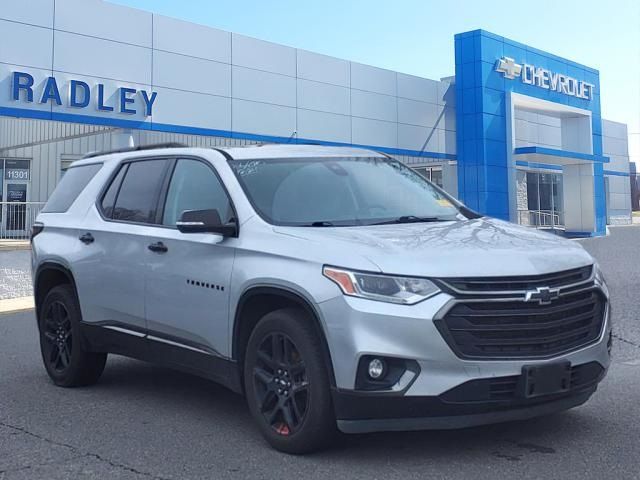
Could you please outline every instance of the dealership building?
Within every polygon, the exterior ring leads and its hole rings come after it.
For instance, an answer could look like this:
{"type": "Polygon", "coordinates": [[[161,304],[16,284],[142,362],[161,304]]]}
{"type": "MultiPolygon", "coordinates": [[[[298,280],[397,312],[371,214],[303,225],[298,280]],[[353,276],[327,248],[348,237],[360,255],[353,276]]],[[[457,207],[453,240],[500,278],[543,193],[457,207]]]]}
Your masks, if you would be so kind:
{"type": "MultiPolygon", "coordinates": [[[[603,236],[607,224],[631,223],[630,169],[626,125],[601,118],[599,70],[482,30],[461,33],[452,38],[451,54],[455,56],[455,73],[439,80],[422,78],[277,44],[97,0],[30,0],[27,9],[23,3],[3,1],[0,11],[0,188],[4,231],[27,229],[28,220],[6,213],[12,202],[35,206],[45,202],[70,164],[88,152],[142,144],[176,142],[199,147],[233,146],[269,142],[360,146],[381,151],[401,160],[479,212],[529,226],[558,229],[570,236],[603,236]]],[[[415,61],[430,61],[420,51],[415,61]]]]}

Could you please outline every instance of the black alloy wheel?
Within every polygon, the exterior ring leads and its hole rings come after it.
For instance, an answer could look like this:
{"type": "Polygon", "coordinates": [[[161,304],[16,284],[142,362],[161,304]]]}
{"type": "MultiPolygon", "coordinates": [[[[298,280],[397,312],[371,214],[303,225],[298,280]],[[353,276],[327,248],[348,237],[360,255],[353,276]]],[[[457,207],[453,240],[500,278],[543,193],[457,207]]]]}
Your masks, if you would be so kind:
{"type": "Polygon", "coordinates": [[[49,304],[46,312],[44,312],[44,326],[43,336],[45,340],[45,344],[43,347],[43,356],[45,361],[52,370],[59,373],[64,371],[70,364],[73,346],[73,334],[71,326],[71,321],[69,313],[64,304],[60,301],[56,301],[49,304]]]}
{"type": "Polygon", "coordinates": [[[305,419],[309,402],[309,383],[304,361],[294,343],[286,334],[278,332],[268,334],[262,341],[258,350],[257,361],[253,369],[254,388],[257,402],[267,424],[280,435],[287,436],[298,431],[305,419]]]}
{"type": "Polygon", "coordinates": [[[243,368],[244,388],[249,409],[263,436],[271,446],[280,451],[293,454],[308,453],[329,447],[337,431],[331,391],[329,360],[326,356],[321,332],[307,312],[297,308],[284,308],[265,314],[257,323],[249,337],[244,357],[243,368]]]}
{"type": "Polygon", "coordinates": [[[108,353],[91,351],[81,332],[82,317],[78,300],[74,289],[69,283],[51,288],[38,308],[38,320],[41,352],[44,365],[49,376],[56,385],[64,387],[71,387],[89,385],[95,383],[100,377],[104,369],[108,353]]]}

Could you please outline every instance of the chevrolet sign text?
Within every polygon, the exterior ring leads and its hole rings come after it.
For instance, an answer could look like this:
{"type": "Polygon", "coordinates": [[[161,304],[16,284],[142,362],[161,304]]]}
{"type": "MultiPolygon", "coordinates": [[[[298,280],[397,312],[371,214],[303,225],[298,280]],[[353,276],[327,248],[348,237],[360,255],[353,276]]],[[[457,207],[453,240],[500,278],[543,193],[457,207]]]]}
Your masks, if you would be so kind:
{"type": "Polygon", "coordinates": [[[503,57],[496,64],[495,70],[503,74],[505,78],[510,79],[521,78],[522,83],[532,85],[549,90],[586,100],[592,100],[594,93],[595,85],[591,83],[575,79],[575,78],[526,63],[520,64],[516,63],[513,58],[503,57]]]}

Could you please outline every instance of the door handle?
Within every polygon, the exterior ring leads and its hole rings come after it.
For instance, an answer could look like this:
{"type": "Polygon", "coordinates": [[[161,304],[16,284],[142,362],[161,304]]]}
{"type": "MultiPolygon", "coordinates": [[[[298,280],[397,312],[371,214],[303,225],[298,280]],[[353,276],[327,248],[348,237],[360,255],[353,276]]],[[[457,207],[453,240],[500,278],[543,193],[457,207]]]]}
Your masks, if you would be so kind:
{"type": "Polygon", "coordinates": [[[160,242],[153,243],[149,245],[148,244],[148,249],[153,252],[158,253],[164,253],[168,251],[167,247],[164,243],[159,241],[160,242]]]}
{"type": "Polygon", "coordinates": [[[79,240],[86,245],[88,245],[94,242],[95,240],[92,234],[88,232],[79,237],[79,240]]]}

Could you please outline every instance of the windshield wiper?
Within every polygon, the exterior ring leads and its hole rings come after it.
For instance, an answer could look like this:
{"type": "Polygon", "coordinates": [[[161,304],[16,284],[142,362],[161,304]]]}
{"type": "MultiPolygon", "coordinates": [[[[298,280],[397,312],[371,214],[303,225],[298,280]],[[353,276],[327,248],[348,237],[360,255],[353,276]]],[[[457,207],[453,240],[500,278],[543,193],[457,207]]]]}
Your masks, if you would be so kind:
{"type": "Polygon", "coordinates": [[[332,222],[326,221],[316,221],[309,223],[300,225],[300,226],[311,227],[331,227],[335,226],[332,222]]]}
{"type": "Polygon", "coordinates": [[[404,215],[391,220],[374,223],[370,225],[384,225],[388,224],[411,223],[420,223],[441,222],[447,220],[437,217],[422,217],[411,215],[404,215]]]}
{"type": "MultiPolygon", "coordinates": [[[[391,220],[367,224],[365,225],[381,225],[392,224],[415,223],[420,223],[443,222],[449,220],[438,217],[422,217],[411,215],[404,215],[391,220]]],[[[297,226],[310,227],[319,227],[356,226],[356,224],[341,224],[337,225],[330,221],[316,221],[299,225],[297,226]]]]}

